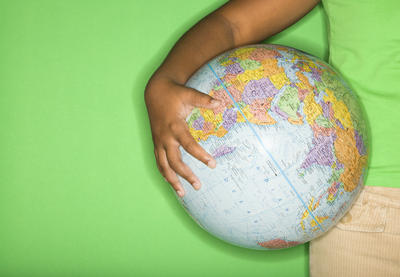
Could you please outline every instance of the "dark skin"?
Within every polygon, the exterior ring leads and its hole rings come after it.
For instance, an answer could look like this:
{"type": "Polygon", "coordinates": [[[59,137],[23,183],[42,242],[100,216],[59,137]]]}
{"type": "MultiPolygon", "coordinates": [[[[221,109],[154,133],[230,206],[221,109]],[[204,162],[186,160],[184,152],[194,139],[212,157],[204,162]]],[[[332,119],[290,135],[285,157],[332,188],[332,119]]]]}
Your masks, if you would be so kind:
{"type": "Polygon", "coordinates": [[[185,120],[194,107],[213,108],[219,105],[219,100],[195,90],[185,86],[186,82],[195,71],[208,61],[219,54],[233,48],[258,42],[283,30],[296,22],[310,11],[318,4],[317,0],[232,0],[202,19],[179,39],[159,68],[155,72],[150,79],[145,90],[145,100],[150,121],[156,161],[159,171],[172,186],[180,197],[184,196],[185,192],[177,174],[186,179],[197,191],[201,186],[200,180],[182,160],[179,148],[181,146],[190,154],[211,168],[215,168],[216,160],[200,146],[193,138],[189,132],[185,120]]]}

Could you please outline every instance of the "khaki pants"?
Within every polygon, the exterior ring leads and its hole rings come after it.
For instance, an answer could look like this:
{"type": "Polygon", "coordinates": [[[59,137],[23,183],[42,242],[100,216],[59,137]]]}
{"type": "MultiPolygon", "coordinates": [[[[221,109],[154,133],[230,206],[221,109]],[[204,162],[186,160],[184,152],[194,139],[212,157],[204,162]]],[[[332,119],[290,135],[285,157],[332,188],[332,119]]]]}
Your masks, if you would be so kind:
{"type": "Polygon", "coordinates": [[[314,240],[310,244],[310,276],[313,277],[369,277],[400,277],[400,189],[396,188],[365,186],[360,195],[351,209],[342,219],[338,224],[322,236],[314,240]]]}

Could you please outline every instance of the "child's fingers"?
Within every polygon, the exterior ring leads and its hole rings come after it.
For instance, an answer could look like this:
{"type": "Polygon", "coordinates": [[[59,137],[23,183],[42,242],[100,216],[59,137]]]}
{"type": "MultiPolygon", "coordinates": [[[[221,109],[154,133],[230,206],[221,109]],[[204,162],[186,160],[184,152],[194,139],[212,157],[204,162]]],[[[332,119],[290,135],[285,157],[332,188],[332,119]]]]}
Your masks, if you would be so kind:
{"type": "Polygon", "coordinates": [[[202,93],[196,90],[191,88],[186,88],[191,92],[187,94],[187,95],[189,103],[193,106],[211,109],[218,107],[222,102],[219,100],[210,96],[207,94],[202,93]]]}
{"type": "Polygon", "coordinates": [[[190,168],[185,164],[183,162],[181,158],[181,154],[179,148],[175,145],[171,145],[166,147],[166,154],[168,161],[169,166],[178,174],[189,182],[196,190],[200,189],[201,184],[200,183],[199,179],[195,176],[190,168]]]}
{"type": "Polygon", "coordinates": [[[183,197],[185,193],[184,189],[178,178],[176,174],[171,168],[169,165],[165,150],[163,148],[159,148],[157,151],[157,155],[156,156],[158,160],[157,163],[160,171],[166,180],[166,181],[170,183],[180,197],[183,197]]]}
{"type": "Polygon", "coordinates": [[[215,159],[200,146],[192,136],[189,131],[188,128],[181,128],[183,129],[179,134],[177,137],[178,141],[186,151],[187,152],[191,155],[205,164],[211,168],[215,168],[216,164],[216,163],[215,159]]]}

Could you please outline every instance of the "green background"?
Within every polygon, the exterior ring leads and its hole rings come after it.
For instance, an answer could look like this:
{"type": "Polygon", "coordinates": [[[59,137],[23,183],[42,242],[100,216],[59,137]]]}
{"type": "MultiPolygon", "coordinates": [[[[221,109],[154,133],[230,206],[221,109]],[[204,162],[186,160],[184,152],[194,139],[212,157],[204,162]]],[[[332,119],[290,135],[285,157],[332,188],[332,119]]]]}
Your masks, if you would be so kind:
{"type": "MultiPolygon", "coordinates": [[[[207,234],[190,218],[180,206],[168,185],[158,173],[153,156],[151,136],[143,95],[145,83],[179,37],[191,26],[204,16],[225,2],[217,0],[188,1],[172,0],[56,1],[0,0],[0,214],[0,276],[287,276],[308,276],[308,244],[281,251],[254,251],[231,246],[207,234]]],[[[324,14],[320,5],[295,25],[267,41],[289,45],[326,59],[327,55],[326,26],[324,14]]]]}

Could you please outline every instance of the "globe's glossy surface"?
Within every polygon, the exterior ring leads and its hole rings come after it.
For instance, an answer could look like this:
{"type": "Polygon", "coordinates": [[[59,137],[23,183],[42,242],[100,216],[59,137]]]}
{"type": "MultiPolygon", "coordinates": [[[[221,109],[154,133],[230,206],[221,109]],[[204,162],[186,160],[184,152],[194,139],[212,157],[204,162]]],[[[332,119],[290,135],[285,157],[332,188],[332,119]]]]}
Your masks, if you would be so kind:
{"type": "Polygon", "coordinates": [[[182,150],[182,159],[202,181],[201,191],[194,191],[188,183],[181,178],[187,194],[181,201],[185,208],[202,227],[214,235],[232,244],[255,249],[273,249],[290,247],[310,240],[322,234],[335,224],[346,212],[361,189],[366,173],[368,154],[366,126],[359,104],[355,95],[336,72],[327,63],[298,50],[282,46],[264,44],[238,48],[220,55],[201,68],[192,76],[187,85],[221,100],[223,104],[213,110],[195,108],[187,119],[190,132],[203,148],[214,156],[217,162],[216,169],[210,169],[182,150]]]}

